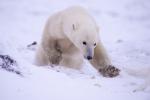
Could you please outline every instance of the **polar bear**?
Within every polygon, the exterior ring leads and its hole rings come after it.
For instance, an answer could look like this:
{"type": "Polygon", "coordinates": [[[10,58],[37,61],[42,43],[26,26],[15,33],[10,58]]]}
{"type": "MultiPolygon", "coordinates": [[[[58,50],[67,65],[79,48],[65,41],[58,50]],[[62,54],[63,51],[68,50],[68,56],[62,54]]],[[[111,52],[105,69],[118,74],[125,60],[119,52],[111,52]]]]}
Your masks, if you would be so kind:
{"type": "Polygon", "coordinates": [[[84,8],[75,6],[77,7],[70,7],[64,10],[54,14],[50,16],[45,26],[41,42],[37,50],[35,60],[36,60],[36,64],[40,66],[47,65],[55,65],[66,66],[66,67],[78,69],[82,67],[83,61],[85,59],[87,59],[103,76],[108,77],[113,77],[119,75],[119,69],[111,65],[110,59],[109,58],[106,52],[100,39],[99,38],[99,30],[98,26],[94,20],[87,12],[84,8]]]}

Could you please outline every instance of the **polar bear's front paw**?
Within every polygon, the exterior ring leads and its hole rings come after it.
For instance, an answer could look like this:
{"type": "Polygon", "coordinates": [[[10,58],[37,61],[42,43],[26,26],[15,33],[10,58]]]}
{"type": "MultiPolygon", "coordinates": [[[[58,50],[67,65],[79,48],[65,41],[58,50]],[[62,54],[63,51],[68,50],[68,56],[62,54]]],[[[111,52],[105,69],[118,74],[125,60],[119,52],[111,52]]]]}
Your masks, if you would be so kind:
{"type": "Polygon", "coordinates": [[[62,59],[62,57],[61,53],[59,53],[52,55],[49,59],[51,64],[58,65],[62,59]]]}
{"type": "Polygon", "coordinates": [[[108,66],[102,69],[99,69],[99,72],[105,77],[114,77],[119,75],[120,70],[117,68],[111,65],[108,65],[108,66]]]}

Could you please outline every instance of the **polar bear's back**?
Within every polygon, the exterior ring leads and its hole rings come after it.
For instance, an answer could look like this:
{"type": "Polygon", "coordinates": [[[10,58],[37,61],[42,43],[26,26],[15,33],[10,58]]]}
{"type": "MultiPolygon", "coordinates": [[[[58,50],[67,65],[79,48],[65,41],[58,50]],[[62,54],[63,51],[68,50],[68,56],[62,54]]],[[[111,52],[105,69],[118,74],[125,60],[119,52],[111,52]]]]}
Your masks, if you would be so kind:
{"type": "MultiPolygon", "coordinates": [[[[84,28],[86,27],[88,29],[92,29],[93,26],[93,28],[97,27],[96,23],[92,17],[90,16],[86,10],[86,9],[83,8],[79,6],[73,6],[75,7],[70,7],[66,9],[56,13],[49,17],[49,18],[46,25],[45,30],[44,30],[46,34],[49,33],[52,37],[63,38],[65,37],[66,33],[62,33],[67,31],[66,30],[70,29],[72,28],[72,24],[78,25],[79,24],[80,24],[80,28],[84,28]],[[91,28],[88,28],[89,27],[91,28]]],[[[68,34],[69,32],[67,30],[68,34]]]]}
{"type": "Polygon", "coordinates": [[[88,14],[86,10],[83,8],[79,6],[72,6],[74,7],[70,7],[64,10],[63,9],[63,13],[66,15],[69,15],[71,16],[74,15],[72,16],[77,15],[87,15],[88,14]]]}
{"type": "Polygon", "coordinates": [[[93,24],[91,23],[95,22],[93,18],[93,17],[90,16],[86,9],[83,8],[79,6],[76,6],[68,8],[63,11],[62,12],[63,19],[64,21],[68,20],[66,21],[74,21],[75,24],[77,22],[81,24],[82,21],[85,26],[86,24],[84,23],[88,23],[93,24]],[[65,18],[66,20],[64,20],[65,18]]]}

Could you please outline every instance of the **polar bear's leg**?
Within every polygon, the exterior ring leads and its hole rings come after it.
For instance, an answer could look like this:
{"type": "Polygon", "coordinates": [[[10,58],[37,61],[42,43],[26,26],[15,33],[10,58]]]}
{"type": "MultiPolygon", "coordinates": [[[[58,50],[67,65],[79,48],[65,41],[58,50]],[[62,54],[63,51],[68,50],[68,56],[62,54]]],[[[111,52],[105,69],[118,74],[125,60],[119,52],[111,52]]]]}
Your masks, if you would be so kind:
{"type": "Polygon", "coordinates": [[[108,77],[113,77],[119,75],[119,69],[118,69],[111,65],[110,59],[109,58],[104,47],[103,46],[101,42],[98,44],[97,45],[94,50],[94,56],[92,60],[90,61],[91,63],[103,76],[108,77]]]}
{"type": "Polygon", "coordinates": [[[45,54],[46,60],[48,60],[48,64],[49,64],[52,65],[50,64],[58,65],[62,58],[61,54],[62,55],[61,49],[56,39],[50,38],[44,38],[46,39],[42,41],[42,47],[45,54]]]}
{"type": "Polygon", "coordinates": [[[61,66],[65,66],[69,68],[80,69],[81,69],[83,63],[83,59],[82,55],[81,55],[77,53],[78,54],[64,54],[62,55],[62,59],[60,63],[61,66]]]}
{"type": "Polygon", "coordinates": [[[39,66],[41,66],[48,65],[49,61],[48,62],[48,57],[42,47],[41,49],[41,46],[39,46],[36,52],[35,59],[35,64],[39,66]]]}

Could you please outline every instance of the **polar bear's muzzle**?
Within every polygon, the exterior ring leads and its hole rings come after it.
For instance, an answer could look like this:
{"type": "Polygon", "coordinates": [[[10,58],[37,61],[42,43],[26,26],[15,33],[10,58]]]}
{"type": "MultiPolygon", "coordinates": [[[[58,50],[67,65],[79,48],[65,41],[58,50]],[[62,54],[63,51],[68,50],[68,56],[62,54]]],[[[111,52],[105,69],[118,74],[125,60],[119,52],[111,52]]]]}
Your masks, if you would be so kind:
{"type": "Polygon", "coordinates": [[[93,48],[91,48],[87,47],[86,49],[86,53],[84,57],[86,58],[84,59],[91,60],[93,57],[94,53],[93,52],[93,48]]]}

